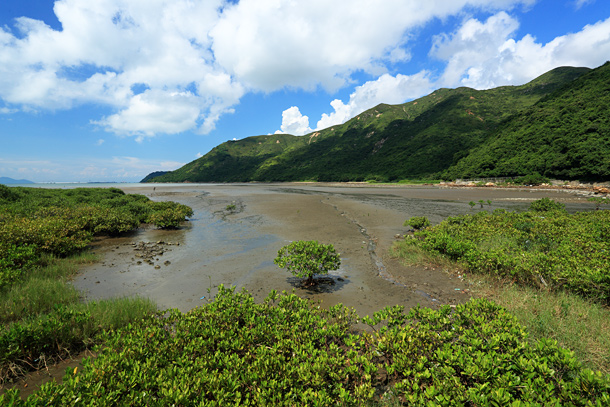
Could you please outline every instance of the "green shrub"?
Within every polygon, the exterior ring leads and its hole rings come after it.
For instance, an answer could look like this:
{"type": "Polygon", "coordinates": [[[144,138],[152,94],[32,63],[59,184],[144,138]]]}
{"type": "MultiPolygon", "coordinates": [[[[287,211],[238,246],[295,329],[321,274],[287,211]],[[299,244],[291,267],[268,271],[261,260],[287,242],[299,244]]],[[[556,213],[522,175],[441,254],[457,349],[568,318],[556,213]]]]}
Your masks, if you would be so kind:
{"type": "Polygon", "coordinates": [[[430,223],[427,217],[423,216],[419,217],[412,217],[405,221],[403,225],[404,226],[410,226],[414,229],[419,230],[430,226],[430,223]]]}
{"type": "Polygon", "coordinates": [[[5,202],[12,202],[16,201],[20,198],[20,194],[14,189],[3,184],[0,184],[0,203],[5,202]]]}
{"type": "Polygon", "coordinates": [[[76,311],[58,305],[53,312],[47,315],[43,315],[28,322],[12,324],[0,333],[0,382],[10,376],[15,364],[21,365],[22,369],[27,369],[27,366],[34,366],[44,365],[46,361],[64,357],[72,350],[77,352],[86,345],[85,340],[88,335],[83,329],[90,317],[89,313],[76,311]]]}
{"type": "Polygon", "coordinates": [[[294,275],[302,278],[306,278],[305,285],[310,286],[314,284],[313,278],[315,274],[328,274],[329,271],[338,269],[341,263],[339,254],[335,250],[332,244],[321,244],[316,241],[296,241],[283,247],[278,251],[278,255],[273,262],[282,268],[286,268],[294,275]]]}
{"type": "Polygon", "coordinates": [[[454,311],[447,305],[436,311],[426,308],[414,308],[405,316],[396,309],[387,309],[379,314],[374,322],[386,321],[387,325],[377,333],[376,349],[384,361],[389,383],[394,383],[390,391],[399,397],[405,405],[496,405],[501,406],[516,403],[543,405],[583,404],[588,402],[604,404],[609,401],[609,376],[581,369],[570,351],[559,348],[555,341],[543,340],[532,346],[528,343],[526,331],[513,317],[500,307],[484,299],[478,299],[457,307],[454,311]]]}
{"type": "Polygon", "coordinates": [[[545,197],[541,199],[534,201],[530,204],[529,209],[531,211],[537,212],[558,211],[565,211],[565,204],[560,203],[545,197]]]}
{"type": "Polygon", "coordinates": [[[17,391],[9,391],[0,398],[0,404],[13,401],[19,405],[199,405],[348,406],[381,404],[391,396],[403,405],[607,405],[610,401],[610,381],[609,376],[582,368],[571,353],[548,339],[529,344],[525,329],[502,308],[486,300],[473,300],[454,309],[444,305],[439,311],[418,307],[405,314],[402,306],[388,307],[360,321],[374,328],[372,333],[355,334],[353,327],[360,320],[353,311],[340,305],[325,309],[291,294],[273,292],[261,303],[256,303],[249,294],[220,286],[215,301],[184,314],[176,310],[147,317],[122,329],[105,333],[96,358],[86,360],[83,369],[67,371],[63,383],[49,382],[24,402],[19,400],[17,391]]]}
{"type": "MultiPolygon", "coordinates": [[[[404,243],[417,246],[463,264],[472,272],[495,275],[529,286],[568,290],[584,297],[610,304],[610,278],[607,271],[610,267],[610,239],[610,211],[581,212],[571,215],[564,211],[536,212],[513,213],[495,210],[492,215],[485,211],[476,214],[449,218],[438,225],[415,233],[415,238],[404,243]]],[[[538,208],[558,207],[552,202],[543,202],[538,208]]]]}
{"type": "Polygon", "coordinates": [[[520,185],[534,185],[534,186],[543,184],[544,183],[549,183],[550,181],[549,179],[543,176],[536,172],[534,172],[534,173],[519,177],[514,180],[514,183],[520,185]]]}
{"type": "Polygon", "coordinates": [[[38,260],[37,248],[33,245],[27,245],[18,246],[14,244],[9,244],[0,242],[0,289],[11,284],[19,279],[23,270],[26,270],[33,266],[38,260]]]}
{"type": "Polygon", "coordinates": [[[323,310],[294,295],[277,296],[274,292],[261,304],[256,304],[250,295],[221,288],[214,302],[185,314],[173,310],[164,317],[157,315],[104,337],[104,346],[95,360],[90,360],[82,373],[68,375],[63,385],[47,384],[27,402],[33,405],[40,403],[64,405],[78,398],[80,403],[104,405],[277,405],[357,405],[373,396],[372,376],[377,371],[370,359],[361,357],[356,351],[345,351],[345,340],[352,336],[347,332],[356,319],[352,311],[339,306],[323,310]]]}

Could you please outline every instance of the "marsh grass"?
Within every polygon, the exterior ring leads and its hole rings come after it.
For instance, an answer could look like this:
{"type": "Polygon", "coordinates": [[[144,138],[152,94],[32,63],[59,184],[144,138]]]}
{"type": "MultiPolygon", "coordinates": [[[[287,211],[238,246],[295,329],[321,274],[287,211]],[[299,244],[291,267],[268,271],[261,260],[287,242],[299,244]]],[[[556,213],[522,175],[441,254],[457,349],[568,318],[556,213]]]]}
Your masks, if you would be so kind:
{"type": "Polygon", "coordinates": [[[77,290],[71,285],[60,280],[48,278],[30,278],[21,285],[12,287],[0,296],[0,323],[4,324],[45,313],[49,312],[57,305],[65,305],[72,304],[79,301],[80,296],[77,290]]]}
{"type": "Polygon", "coordinates": [[[78,304],[76,308],[90,313],[92,321],[94,321],[97,327],[106,330],[113,330],[124,326],[131,322],[142,319],[146,315],[157,311],[157,306],[151,299],[137,297],[133,298],[122,297],[110,300],[102,300],[98,302],[93,302],[85,304],[78,304]]]}
{"type": "Polygon", "coordinates": [[[58,259],[52,256],[44,256],[39,267],[31,269],[20,283],[3,289],[0,293],[0,342],[7,347],[0,350],[0,384],[9,381],[30,371],[41,368],[88,348],[99,342],[98,336],[101,332],[115,330],[157,311],[157,305],[149,299],[139,298],[121,298],[96,302],[82,303],[80,294],[68,280],[78,271],[79,265],[93,263],[98,257],[90,253],[83,253],[64,259],[58,259]]]}
{"type": "Polygon", "coordinates": [[[456,273],[462,273],[464,269],[460,264],[452,261],[444,256],[433,253],[423,249],[417,246],[408,244],[403,241],[396,241],[390,249],[390,254],[395,257],[400,258],[404,265],[415,266],[431,266],[445,270],[450,270],[456,273]]]}
{"type": "Polygon", "coordinates": [[[398,241],[391,247],[391,254],[399,258],[405,265],[418,266],[435,266],[451,272],[467,275],[474,295],[487,298],[507,309],[528,330],[530,343],[534,343],[544,338],[556,340],[560,346],[572,350],[578,359],[585,367],[610,374],[610,308],[570,293],[517,286],[508,280],[488,275],[465,273],[465,267],[438,254],[431,253],[402,241],[398,241]]]}
{"type": "Polygon", "coordinates": [[[79,302],[81,296],[72,284],[67,283],[67,279],[75,275],[80,265],[89,264],[97,260],[97,256],[90,253],[81,253],[65,259],[61,259],[45,254],[40,261],[41,265],[28,272],[21,283],[6,288],[0,292],[0,324],[5,324],[27,318],[35,317],[40,314],[49,312],[58,305],[67,305],[79,302]]]}
{"type": "Polygon", "coordinates": [[[518,320],[521,324],[527,327],[532,341],[541,338],[550,338],[556,340],[560,346],[572,350],[584,366],[594,370],[599,370],[605,373],[610,373],[610,309],[602,305],[590,302],[576,295],[564,292],[554,292],[520,287],[510,284],[499,284],[495,282],[489,282],[479,289],[480,293],[510,311],[518,320]]]}

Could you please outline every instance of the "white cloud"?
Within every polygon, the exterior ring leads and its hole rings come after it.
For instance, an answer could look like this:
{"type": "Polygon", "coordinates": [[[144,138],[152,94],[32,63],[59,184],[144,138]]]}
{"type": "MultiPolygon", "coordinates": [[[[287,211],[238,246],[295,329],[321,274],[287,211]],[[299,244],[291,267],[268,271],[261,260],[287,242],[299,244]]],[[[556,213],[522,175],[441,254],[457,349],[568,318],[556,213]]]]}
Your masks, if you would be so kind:
{"type": "Polygon", "coordinates": [[[497,86],[523,84],[558,66],[579,66],[596,67],[604,63],[610,54],[610,19],[586,26],[579,32],[558,37],[546,44],[536,43],[535,38],[527,34],[520,41],[512,38],[519,26],[518,21],[505,12],[499,12],[483,22],[476,19],[467,19],[454,33],[437,35],[430,54],[441,60],[446,61],[447,65],[439,78],[434,81],[426,70],[410,76],[384,74],[375,81],[371,81],[357,87],[347,103],[337,99],[330,102],[334,112],[322,115],[316,126],[316,130],[343,123],[362,112],[375,106],[380,103],[397,104],[425,95],[434,89],[444,87],[469,86],[480,90],[497,86]]]}
{"type": "Polygon", "coordinates": [[[596,67],[604,63],[610,54],[610,18],[592,25],[588,25],[578,32],[560,36],[545,44],[537,43],[534,37],[527,35],[519,40],[512,38],[518,27],[518,22],[506,13],[500,12],[483,22],[473,19],[467,20],[454,34],[437,36],[431,55],[447,62],[447,66],[438,84],[446,87],[465,86],[482,89],[511,84],[523,84],[558,66],[579,66],[596,67]]]}
{"type": "Polygon", "coordinates": [[[302,115],[298,107],[293,106],[283,111],[282,116],[282,121],[281,130],[276,131],[275,134],[290,134],[300,136],[308,133],[312,131],[309,125],[309,120],[308,116],[302,115]]]}
{"type": "Polygon", "coordinates": [[[175,134],[192,128],[196,126],[200,111],[198,104],[198,98],[188,92],[169,92],[157,90],[148,90],[143,93],[136,95],[131,99],[127,108],[118,113],[105,118],[95,123],[105,127],[110,131],[127,134],[136,135],[139,142],[146,136],[152,136],[158,133],[175,134]]]}
{"type": "Polygon", "coordinates": [[[98,139],[96,143],[96,146],[102,146],[100,145],[104,144],[105,140],[103,139],[98,139]]]}
{"type": "Polygon", "coordinates": [[[172,133],[194,129],[204,133],[214,128],[215,123],[222,114],[229,112],[243,94],[243,87],[216,64],[210,50],[211,43],[208,33],[218,19],[218,8],[223,4],[222,0],[193,1],[187,0],[99,0],[94,2],[81,0],[57,0],[54,6],[55,13],[62,26],[62,31],[54,30],[40,21],[27,18],[16,19],[17,36],[6,27],[0,29],[0,97],[9,105],[32,109],[67,109],[83,103],[95,103],[112,107],[115,113],[105,118],[93,120],[112,132],[136,136],[140,139],[157,133],[172,133]],[[150,92],[144,96],[133,94],[132,87],[136,84],[144,84],[150,92]],[[160,101],[166,102],[166,111],[160,111],[160,101]],[[189,94],[189,100],[174,96],[189,94]]]}
{"type": "Polygon", "coordinates": [[[15,113],[19,110],[15,109],[11,109],[6,107],[2,107],[1,109],[0,107],[0,114],[10,114],[15,113]]]}
{"type": "Polygon", "coordinates": [[[201,152],[199,152],[196,154],[196,158],[200,158],[204,156],[203,155],[201,152]]]}
{"type": "Polygon", "coordinates": [[[333,90],[350,82],[350,74],[358,69],[375,74],[383,73],[385,62],[409,59],[409,53],[404,48],[410,30],[417,28],[434,18],[442,18],[458,13],[466,6],[489,9],[508,8],[520,4],[532,4],[537,0],[429,0],[425,2],[418,0],[385,0],[382,6],[368,0],[337,0],[330,2],[323,0],[298,1],[256,0],[241,0],[238,4],[228,7],[210,33],[213,40],[212,48],[217,61],[232,74],[251,87],[267,91],[277,90],[286,86],[312,88],[321,85],[327,89],[333,90]]]}
{"type": "MultiPolygon", "coordinates": [[[[227,0],[56,0],[53,9],[63,29],[54,30],[43,22],[24,17],[16,20],[14,31],[9,27],[0,27],[0,97],[8,110],[16,108],[27,111],[66,109],[88,103],[110,107],[112,114],[91,120],[113,133],[135,136],[139,140],[161,133],[169,134],[192,130],[205,134],[213,130],[221,116],[231,113],[246,92],[269,92],[284,88],[317,89],[320,85],[331,92],[353,82],[353,72],[364,72],[383,78],[391,63],[410,60],[411,33],[432,20],[459,14],[465,10],[509,10],[515,6],[535,4],[535,0],[386,0],[382,6],[368,0],[303,1],[243,0],[236,3],[227,0]],[[134,85],[143,85],[144,92],[134,92],[134,85]]],[[[357,96],[346,103],[333,101],[335,112],[323,120],[343,120],[346,115],[382,101],[372,96],[360,100],[357,96]]],[[[451,48],[453,36],[439,40],[439,48],[451,48]]],[[[303,131],[303,119],[295,116],[293,124],[303,131]]],[[[496,24],[511,31],[501,21],[496,24]]]]}
{"type": "Polygon", "coordinates": [[[428,71],[423,71],[417,74],[408,76],[399,74],[395,76],[385,74],[375,81],[368,82],[361,86],[357,87],[350,97],[349,101],[345,103],[340,100],[336,99],[330,103],[334,110],[331,114],[323,114],[321,119],[317,122],[317,129],[323,129],[346,121],[366,110],[371,108],[381,103],[394,104],[404,103],[408,100],[425,95],[433,90],[428,71]]]}

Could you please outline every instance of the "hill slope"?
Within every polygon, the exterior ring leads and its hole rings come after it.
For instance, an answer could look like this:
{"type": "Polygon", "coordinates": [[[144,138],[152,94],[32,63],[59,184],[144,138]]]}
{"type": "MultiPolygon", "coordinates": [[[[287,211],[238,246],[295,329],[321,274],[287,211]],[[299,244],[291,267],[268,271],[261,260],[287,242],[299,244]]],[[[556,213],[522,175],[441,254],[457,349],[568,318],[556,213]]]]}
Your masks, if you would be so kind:
{"type": "Polygon", "coordinates": [[[285,135],[259,136],[223,143],[204,156],[173,172],[154,178],[151,182],[185,182],[291,181],[304,180],[331,181],[364,180],[368,179],[389,180],[423,177],[440,174],[485,143],[496,130],[516,115],[530,108],[540,100],[586,73],[590,69],[565,67],[553,70],[525,85],[501,87],[489,90],[479,91],[470,88],[440,89],[427,96],[408,103],[393,106],[382,104],[359,115],[344,124],[335,126],[300,137],[285,135]]]}
{"type": "Polygon", "coordinates": [[[547,177],[563,179],[610,180],[610,61],[602,66],[561,88],[503,125],[488,142],[478,147],[446,172],[446,178],[526,175],[537,172],[547,177]]]}

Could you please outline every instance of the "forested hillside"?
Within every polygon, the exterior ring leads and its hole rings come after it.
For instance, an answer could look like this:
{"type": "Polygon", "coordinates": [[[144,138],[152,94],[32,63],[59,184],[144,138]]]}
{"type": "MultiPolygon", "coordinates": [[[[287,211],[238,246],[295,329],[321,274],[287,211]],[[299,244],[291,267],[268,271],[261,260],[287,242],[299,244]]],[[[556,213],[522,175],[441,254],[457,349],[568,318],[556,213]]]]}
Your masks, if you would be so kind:
{"type": "Polygon", "coordinates": [[[507,86],[478,91],[470,88],[440,89],[425,97],[400,105],[380,105],[357,116],[345,123],[303,136],[279,135],[257,136],[221,144],[204,156],[179,169],[157,177],[149,177],[143,182],[186,182],[310,181],[395,181],[403,179],[442,177],[446,178],[488,176],[524,175],[532,171],[569,178],[603,178],[607,172],[608,160],[601,166],[605,156],[598,158],[586,153],[606,146],[608,141],[607,122],[609,80],[607,64],[595,70],[567,67],[557,68],[522,86],[507,86]],[[579,134],[568,142],[554,144],[561,136],[575,133],[579,134]],[[521,158],[526,152],[535,158],[521,158]]]}
{"type": "Polygon", "coordinates": [[[610,179],[610,61],[606,64],[558,90],[504,124],[490,139],[487,143],[482,144],[471,153],[446,172],[446,178],[526,175],[536,172],[547,177],[562,179],[605,180],[610,179]]]}

